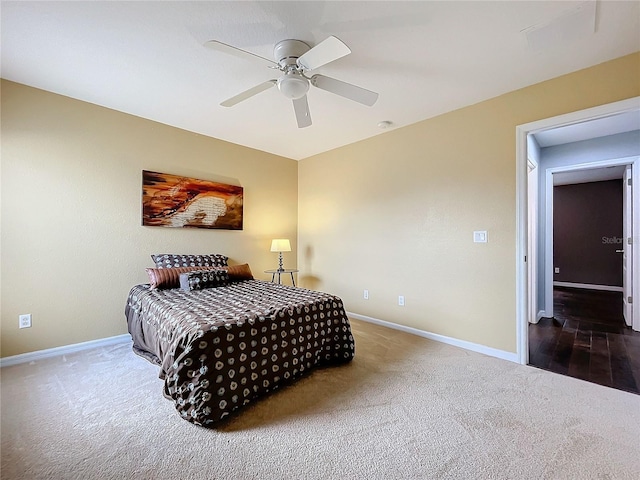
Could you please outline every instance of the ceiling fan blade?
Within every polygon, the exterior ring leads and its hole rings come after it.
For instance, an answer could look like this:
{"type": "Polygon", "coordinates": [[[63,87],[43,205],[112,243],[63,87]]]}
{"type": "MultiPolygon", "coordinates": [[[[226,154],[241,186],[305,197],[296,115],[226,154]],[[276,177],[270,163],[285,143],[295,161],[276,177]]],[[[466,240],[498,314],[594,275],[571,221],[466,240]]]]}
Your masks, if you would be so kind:
{"type": "Polygon", "coordinates": [[[336,36],[331,36],[309,50],[297,59],[297,65],[301,67],[305,70],[313,70],[338,59],[351,53],[351,50],[340,40],[336,36]]]}
{"type": "Polygon", "coordinates": [[[261,92],[270,88],[276,84],[276,80],[269,80],[253,87],[239,94],[224,101],[219,105],[226,107],[230,107],[235,105],[261,92]]]}
{"type": "Polygon", "coordinates": [[[304,96],[298,99],[293,99],[293,104],[297,122],[299,128],[309,127],[312,123],[308,106],[307,97],[305,94],[304,96]]]}
{"type": "Polygon", "coordinates": [[[271,67],[277,67],[277,63],[271,60],[241,49],[231,46],[215,40],[211,40],[204,43],[204,46],[210,49],[229,54],[234,56],[252,61],[259,61],[266,64],[271,67]]]}
{"type": "Polygon", "coordinates": [[[318,74],[315,74],[310,79],[311,83],[316,87],[341,96],[346,98],[368,106],[373,106],[376,102],[378,98],[378,93],[373,92],[357,86],[333,78],[318,74]]]}

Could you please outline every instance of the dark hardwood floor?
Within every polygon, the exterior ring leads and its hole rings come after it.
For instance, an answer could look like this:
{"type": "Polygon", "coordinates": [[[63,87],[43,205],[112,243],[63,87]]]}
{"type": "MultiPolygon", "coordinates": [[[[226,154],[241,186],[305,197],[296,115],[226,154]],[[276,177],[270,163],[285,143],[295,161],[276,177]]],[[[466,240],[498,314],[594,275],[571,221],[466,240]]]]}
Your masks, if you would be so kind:
{"type": "Polygon", "coordinates": [[[633,393],[640,394],[640,332],[635,332],[625,325],[622,314],[622,293],[558,287],[554,289],[554,318],[542,318],[539,323],[529,325],[529,364],[547,370],[633,393]]]}

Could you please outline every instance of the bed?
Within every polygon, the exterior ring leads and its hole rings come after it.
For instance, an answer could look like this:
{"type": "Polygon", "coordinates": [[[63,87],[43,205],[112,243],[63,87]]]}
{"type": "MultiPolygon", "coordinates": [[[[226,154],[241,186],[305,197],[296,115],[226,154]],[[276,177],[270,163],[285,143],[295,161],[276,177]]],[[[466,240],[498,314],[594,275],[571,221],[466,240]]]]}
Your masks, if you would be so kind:
{"type": "MultiPolygon", "coordinates": [[[[203,270],[193,270],[200,273],[181,273],[182,287],[158,288],[152,283],[133,286],[128,296],[125,313],[135,353],[160,366],[160,376],[164,381],[164,395],[173,401],[178,412],[184,419],[201,426],[212,427],[233,412],[280,387],[289,384],[317,367],[339,364],[351,361],[356,351],[350,325],[340,298],[329,294],[243,277],[239,280],[227,277],[225,281],[190,289],[183,280],[202,274],[203,270]]],[[[210,268],[217,271],[226,269],[210,268]]]]}

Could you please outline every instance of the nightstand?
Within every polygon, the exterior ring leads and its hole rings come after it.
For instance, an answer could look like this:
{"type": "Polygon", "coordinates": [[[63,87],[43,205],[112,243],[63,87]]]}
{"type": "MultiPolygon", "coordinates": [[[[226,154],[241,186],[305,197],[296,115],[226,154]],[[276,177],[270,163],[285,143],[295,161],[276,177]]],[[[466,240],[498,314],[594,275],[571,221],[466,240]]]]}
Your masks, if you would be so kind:
{"type": "Polygon", "coordinates": [[[291,276],[292,283],[294,287],[296,286],[294,277],[294,273],[300,272],[298,269],[284,269],[282,270],[277,269],[273,270],[267,270],[263,272],[272,274],[271,282],[276,282],[276,278],[279,285],[281,282],[281,274],[290,274],[291,276]]]}

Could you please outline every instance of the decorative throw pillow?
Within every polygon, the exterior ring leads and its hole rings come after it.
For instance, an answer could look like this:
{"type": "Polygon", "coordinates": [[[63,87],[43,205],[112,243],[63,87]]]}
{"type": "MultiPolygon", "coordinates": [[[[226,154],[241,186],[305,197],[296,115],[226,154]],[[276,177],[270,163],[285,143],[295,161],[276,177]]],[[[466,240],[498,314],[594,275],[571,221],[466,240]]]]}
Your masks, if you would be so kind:
{"type": "Polygon", "coordinates": [[[223,286],[229,283],[229,276],[226,270],[220,269],[214,270],[205,270],[193,271],[180,274],[179,279],[181,288],[186,291],[195,290],[223,286]]]}
{"type": "Polygon", "coordinates": [[[159,268],[147,268],[146,271],[149,277],[150,283],[150,287],[153,289],[163,289],[180,288],[180,274],[187,272],[193,271],[212,270],[221,268],[219,267],[202,267],[197,266],[193,267],[159,268]]]}
{"type": "Polygon", "coordinates": [[[253,280],[254,278],[248,264],[243,264],[239,265],[236,265],[225,267],[228,273],[230,281],[253,280]]]}
{"type": "Polygon", "coordinates": [[[210,267],[226,267],[228,264],[228,257],[221,254],[199,255],[164,254],[163,254],[150,255],[158,269],[167,268],[165,269],[181,267],[203,266],[210,267]]]}

